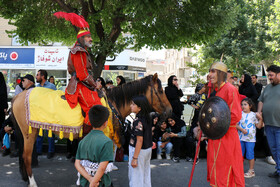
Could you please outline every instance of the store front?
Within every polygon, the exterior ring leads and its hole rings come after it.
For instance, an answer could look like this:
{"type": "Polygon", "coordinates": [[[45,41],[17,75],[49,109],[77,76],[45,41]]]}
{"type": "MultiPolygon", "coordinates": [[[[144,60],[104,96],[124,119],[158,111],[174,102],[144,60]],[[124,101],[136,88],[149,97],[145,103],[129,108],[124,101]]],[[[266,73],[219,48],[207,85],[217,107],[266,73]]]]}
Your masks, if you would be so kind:
{"type": "Polygon", "coordinates": [[[106,63],[105,61],[104,69],[102,73],[102,77],[103,77],[105,81],[108,80],[112,80],[116,86],[116,77],[119,75],[123,76],[127,82],[133,81],[138,79],[143,78],[146,71],[146,56],[144,52],[137,52],[130,50],[125,50],[117,56],[114,60],[107,59],[106,63]]]}
{"type": "Polygon", "coordinates": [[[47,70],[49,76],[53,76],[55,77],[57,89],[64,90],[68,82],[67,77],[67,62],[69,53],[69,49],[66,47],[14,47],[0,46],[0,70],[4,75],[6,79],[7,84],[10,88],[10,92],[9,96],[11,97],[13,95],[14,89],[16,85],[16,79],[24,76],[27,74],[31,74],[35,77],[36,74],[39,69],[47,70]]]}

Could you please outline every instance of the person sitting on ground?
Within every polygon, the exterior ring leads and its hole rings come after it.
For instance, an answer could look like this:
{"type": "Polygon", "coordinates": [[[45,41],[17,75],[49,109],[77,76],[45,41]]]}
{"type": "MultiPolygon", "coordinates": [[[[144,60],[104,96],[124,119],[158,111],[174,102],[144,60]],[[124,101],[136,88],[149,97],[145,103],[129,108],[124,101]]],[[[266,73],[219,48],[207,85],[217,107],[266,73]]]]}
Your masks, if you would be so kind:
{"type": "Polygon", "coordinates": [[[154,112],[151,112],[150,116],[151,114],[152,124],[152,132],[153,140],[152,155],[152,159],[158,158],[157,157],[157,140],[155,138],[155,131],[158,126],[159,128],[159,117],[158,113],[154,112]]]}
{"type": "Polygon", "coordinates": [[[173,145],[170,141],[169,133],[171,132],[170,128],[167,128],[167,125],[165,121],[161,121],[159,126],[156,128],[154,136],[157,143],[157,159],[162,159],[162,150],[165,149],[166,159],[171,159],[170,156],[171,150],[172,152],[173,145]]]}
{"type": "Polygon", "coordinates": [[[184,137],[186,137],[186,126],[184,121],[180,119],[178,119],[174,114],[172,117],[168,117],[167,120],[167,124],[169,125],[170,129],[169,138],[170,136],[170,141],[173,145],[174,150],[173,159],[171,159],[175,162],[179,162],[180,158],[179,159],[180,154],[180,150],[183,140],[184,137]]]}
{"type": "Polygon", "coordinates": [[[80,174],[80,179],[77,185],[86,186],[104,186],[106,187],[111,185],[111,181],[110,177],[108,173],[110,170],[108,163],[113,161],[114,154],[113,151],[113,144],[112,140],[105,136],[103,132],[107,125],[109,115],[109,111],[106,107],[99,105],[95,105],[88,112],[90,123],[92,125],[92,129],[83,140],[80,141],[77,152],[76,157],[75,166],[77,170],[80,174]]]}

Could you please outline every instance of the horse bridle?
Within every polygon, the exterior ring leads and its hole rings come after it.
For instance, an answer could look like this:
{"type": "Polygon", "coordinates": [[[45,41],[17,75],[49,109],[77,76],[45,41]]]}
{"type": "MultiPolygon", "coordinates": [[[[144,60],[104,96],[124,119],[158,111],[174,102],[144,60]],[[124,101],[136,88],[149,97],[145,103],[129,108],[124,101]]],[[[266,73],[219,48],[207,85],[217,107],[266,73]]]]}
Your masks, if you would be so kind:
{"type": "Polygon", "coordinates": [[[164,106],[160,97],[159,96],[158,91],[155,89],[152,78],[151,79],[151,106],[153,106],[153,90],[158,99],[159,100],[161,109],[164,109],[164,106]]]}

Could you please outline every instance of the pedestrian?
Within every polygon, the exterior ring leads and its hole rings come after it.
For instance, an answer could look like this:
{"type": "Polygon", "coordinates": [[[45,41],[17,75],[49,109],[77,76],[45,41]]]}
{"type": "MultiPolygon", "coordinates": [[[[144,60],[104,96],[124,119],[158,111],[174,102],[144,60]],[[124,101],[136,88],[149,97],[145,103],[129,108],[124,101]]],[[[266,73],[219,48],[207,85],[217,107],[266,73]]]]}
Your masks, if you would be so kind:
{"type": "Polygon", "coordinates": [[[8,107],[8,103],[7,88],[5,80],[2,72],[0,72],[0,99],[1,97],[0,102],[0,124],[1,126],[5,119],[5,117],[8,113],[7,112],[8,107]]]}
{"type": "Polygon", "coordinates": [[[22,92],[24,89],[22,85],[22,80],[20,77],[16,79],[16,84],[14,96],[15,96],[22,92]]]}
{"type": "Polygon", "coordinates": [[[231,84],[226,82],[227,78],[227,67],[224,63],[220,62],[216,62],[211,65],[209,71],[210,81],[212,85],[211,88],[215,90],[216,94],[215,95],[225,100],[230,109],[231,117],[230,122],[230,126],[228,130],[225,135],[221,138],[216,140],[208,139],[207,166],[207,181],[209,181],[211,186],[230,186],[244,187],[245,185],[242,153],[241,146],[236,128],[236,125],[240,120],[242,116],[242,112],[239,98],[239,94],[236,88],[231,84]]]}
{"type": "MultiPolygon", "coordinates": [[[[36,82],[39,83],[35,86],[37,87],[41,87],[48,88],[53,90],[57,90],[56,89],[55,85],[47,81],[48,74],[46,70],[41,69],[39,70],[38,71],[36,77],[36,82]]],[[[54,134],[52,134],[52,137],[48,137],[48,146],[49,144],[47,158],[49,159],[54,157],[55,147],[54,138],[54,134]]],[[[36,150],[38,155],[42,155],[43,140],[43,136],[38,136],[36,142],[36,150]]],[[[47,134],[47,132],[48,131],[44,130],[44,134],[47,134]]]]}
{"type": "Polygon", "coordinates": [[[113,148],[113,144],[112,140],[105,136],[103,131],[106,127],[108,122],[109,112],[107,108],[101,105],[95,105],[90,109],[88,113],[90,122],[92,129],[88,135],[81,140],[79,144],[76,156],[75,166],[80,175],[79,185],[83,186],[94,186],[92,187],[102,186],[106,187],[111,186],[111,180],[108,172],[111,171],[109,167],[107,167],[109,163],[113,161],[113,155],[114,157],[113,148]]]}
{"type": "Polygon", "coordinates": [[[227,82],[231,83],[232,85],[234,81],[233,75],[233,72],[229,70],[227,72],[227,82]]]}
{"type": "Polygon", "coordinates": [[[241,80],[240,80],[242,84],[241,85],[239,88],[239,93],[243,95],[244,95],[249,98],[254,102],[255,106],[257,105],[258,94],[256,89],[252,82],[251,77],[251,76],[245,73],[245,74],[242,75],[241,80]]]}
{"type": "Polygon", "coordinates": [[[184,110],[184,106],[183,105],[180,101],[180,99],[183,95],[183,93],[179,86],[177,77],[174,75],[173,75],[168,78],[168,85],[165,89],[165,93],[172,107],[174,115],[175,114],[180,120],[183,110],[184,110]]]}
{"type": "Polygon", "coordinates": [[[262,91],[263,85],[260,83],[258,83],[258,76],[257,75],[253,75],[251,76],[252,82],[252,83],[256,89],[256,90],[258,94],[258,98],[260,96],[262,91]]]}
{"type": "Polygon", "coordinates": [[[50,76],[48,80],[49,82],[55,85],[55,80],[54,76],[50,76]]]}
{"type": "Polygon", "coordinates": [[[280,106],[280,83],[279,85],[280,79],[280,67],[275,65],[272,65],[268,67],[266,71],[268,72],[268,77],[271,83],[266,86],[258,100],[259,100],[258,107],[258,111],[261,115],[262,114],[265,126],[265,131],[267,136],[267,140],[274,159],[276,163],[276,171],[273,173],[269,174],[269,177],[273,177],[278,179],[278,184],[280,184],[280,143],[279,145],[280,139],[280,120],[279,116],[280,106]]]}
{"type": "Polygon", "coordinates": [[[112,80],[107,80],[106,83],[106,89],[108,90],[114,87],[113,82],[112,80]]]}
{"type": "Polygon", "coordinates": [[[249,168],[248,172],[244,174],[245,179],[246,178],[250,178],[255,176],[254,165],[255,161],[254,156],[254,150],[256,139],[256,126],[259,130],[261,128],[263,124],[263,120],[261,115],[258,113],[253,112],[254,104],[250,98],[247,98],[243,99],[241,104],[242,110],[242,117],[237,126],[239,137],[241,144],[243,158],[246,151],[246,157],[249,161],[249,168]]]}
{"type": "MultiPolygon", "coordinates": [[[[255,150],[264,150],[265,158],[266,156],[266,162],[272,165],[276,165],[276,163],[272,157],[272,154],[267,141],[266,134],[264,132],[264,127],[260,128],[262,129],[257,129],[256,135],[256,139],[255,150]]],[[[257,75],[253,75],[251,76],[252,80],[252,84],[254,85],[256,89],[258,94],[258,99],[261,94],[263,86],[261,83],[258,83],[258,77],[257,75]]],[[[258,108],[258,105],[256,105],[256,112],[258,108]]]]}
{"type": "Polygon", "coordinates": [[[136,118],[135,118],[133,123],[130,141],[129,150],[129,173],[128,171],[129,185],[131,187],[151,187],[151,173],[150,162],[152,151],[152,124],[149,114],[151,110],[149,103],[146,97],[142,95],[133,98],[130,106],[132,112],[136,114],[136,118]]]}
{"type": "Polygon", "coordinates": [[[195,90],[195,94],[190,97],[187,102],[187,104],[191,105],[194,109],[195,110],[194,113],[191,124],[191,131],[196,127],[198,122],[199,112],[207,97],[205,93],[205,88],[206,88],[204,84],[200,83],[198,83],[195,90]]]}
{"type": "Polygon", "coordinates": [[[121,86],[121,85],[126,83],[125,78],[122,76],[120,75],[116,77],[117,85],[117,86],[121,86]]]}

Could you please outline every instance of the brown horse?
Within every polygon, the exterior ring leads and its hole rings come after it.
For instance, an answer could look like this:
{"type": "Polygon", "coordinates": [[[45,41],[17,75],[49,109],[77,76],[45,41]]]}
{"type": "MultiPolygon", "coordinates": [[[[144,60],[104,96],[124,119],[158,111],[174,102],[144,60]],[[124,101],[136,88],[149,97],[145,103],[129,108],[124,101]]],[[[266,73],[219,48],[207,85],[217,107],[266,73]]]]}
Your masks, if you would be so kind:
{"type": "MultiPolygon", "coordinates": [[[[165,116],[169,116],[172,112],[172,108],[162,88],[161,82],[158,78],[156,73],[155,75],[151,75],[136,81],[130,82],[121,86],[110,89],[107,94],[108,100],[113,106],[118,114],[116,114],[117,118],[124,118],[131,113],[130,108],[131,99],[135,96],[140,95],[145,95],[153,108],[157,112],[165,116]]],[[[23,153],[19,156],[20,166],[20,171],[22,175],[22,179],[26,181],[29,179],[29,186],[37,186],[37,185],[33,176],[31,166],[31,160],[33,149],[34,144],[36,140],[38,133],[38,129],[32,128],[32,132],[30,135],[28,129],[29,127],[26,121],[26,111],[24,103],[25,101],[26,91],[24,91],[15,98],[12,105],[13,113],[19,128],[22,134],[18,135],[24,139],[21,141],[22,147],[21,149],[23,153]]],[[[65,134],[65,139],[69,135],[65,134]]],[[[58,134],[58,133],[55,132],[53,133],[58,134]]]]}

